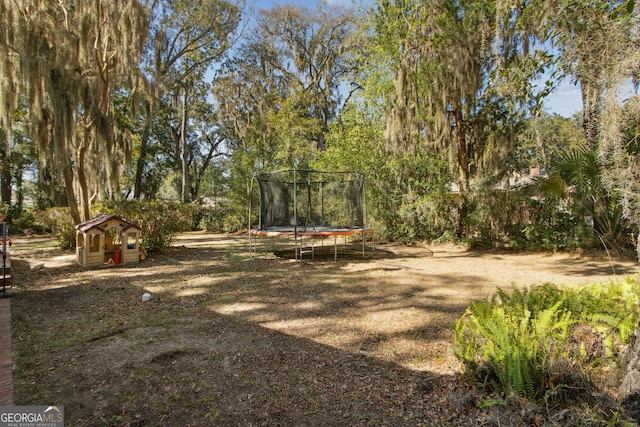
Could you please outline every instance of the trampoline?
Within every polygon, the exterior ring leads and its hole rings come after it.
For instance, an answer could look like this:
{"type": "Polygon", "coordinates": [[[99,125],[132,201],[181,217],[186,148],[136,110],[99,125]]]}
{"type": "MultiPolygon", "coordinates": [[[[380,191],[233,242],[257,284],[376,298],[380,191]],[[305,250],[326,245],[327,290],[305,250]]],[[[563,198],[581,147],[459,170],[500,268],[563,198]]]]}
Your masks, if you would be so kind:
{"type": "MultiPolygon", "coordinates": [[[[325,239],[333,237],[334,261],[337,261],[338,247],[338,237],[343,236],[346,247],[348,236],[358,236],[361,240],[361,250],[364,258],[367,245],[367,235],[373,236],[373,229],[366,226],[364,180],[364,175],[354,171],[332,172],[312,170],[287,170],[275,172],[254,174],[252,182],[250,200],[254,199],[253,184],[256,180],[259,185],[259,204],[258,227],[254,228],[251,223],[252,213],[251,201],[249,209],[249,236],[251,256],[258,251],[258,238],[272,238],[273,250],[275,254],[276,238],[294,239],[294,258],[302,261],[305,254],[310,254],[314,260],[317,240],[320,240],[320,246],[324,246],[325,239]]],[[[375,250],[372,236],[370,242],[371,251],[375,250]]],[[[262,246],[266,253],[267,243],[262,246]]]]}

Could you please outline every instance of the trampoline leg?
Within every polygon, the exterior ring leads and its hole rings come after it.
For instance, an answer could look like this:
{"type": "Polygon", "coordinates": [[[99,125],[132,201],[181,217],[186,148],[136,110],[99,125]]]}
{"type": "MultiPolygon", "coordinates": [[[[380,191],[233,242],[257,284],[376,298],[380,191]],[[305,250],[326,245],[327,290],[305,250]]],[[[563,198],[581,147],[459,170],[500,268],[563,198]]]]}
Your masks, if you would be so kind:
{"type": "Polygon", "coordinates": [[[337,262],[337,236],[334,236],[334,262],[337,262]]]}
{"type": "Polygon", "coordinates": [[[264,238],[263,239],[263,250],[264,254],[263,256],[265,260],[267,257],[267,253],[268,237],[264,238]]]}
{"type": "Polygon", "coordinates": [[[298,252],[300,256],[299,260],[301,261],[305,260],[303,258],[305,253],[311,253],[311,260],[315,260],[315,238],[312,236],[307,236],[310,238],[310,242],[305,247],[304,238],[305,237],[301,237],[300,240],[299,252],[298,252]]]}

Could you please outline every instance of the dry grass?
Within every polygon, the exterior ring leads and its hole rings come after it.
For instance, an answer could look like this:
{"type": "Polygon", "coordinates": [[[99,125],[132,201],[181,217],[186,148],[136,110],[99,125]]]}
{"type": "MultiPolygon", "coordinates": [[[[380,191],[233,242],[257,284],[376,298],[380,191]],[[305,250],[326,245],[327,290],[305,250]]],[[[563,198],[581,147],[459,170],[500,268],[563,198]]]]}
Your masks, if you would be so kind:
{"type": "Polygon", "coordinates": [[[497,287],[552,282],[566,284],[603,281],[636,271],[633,263],[560,254],[518,254],[473,252],[452,246],[422,247],[382,247],[362,260],[361,253],[341,253],[338,262],[320,257],[314,262],[298,262],[285,258],[248,256],[247,236],[184,234],[167,254],[152,256],[138,265],[84,269],[75,264],[74,255],[16,239],[12,255],[14,280],[23,289],[12,301],[15,403],[22,405],[64,404],[67,426],[109,425],[323,425],[392,425],[528,425],[551,416],[522,401],[515,412],[498,405],[481,408],[481,403],[492,397],[460,377],[461,367],[451,352],[453,325],[471,300],[484,298],[497,287]],[[140,301],[144,291],[153,294],[149,302],[140,301]]]}

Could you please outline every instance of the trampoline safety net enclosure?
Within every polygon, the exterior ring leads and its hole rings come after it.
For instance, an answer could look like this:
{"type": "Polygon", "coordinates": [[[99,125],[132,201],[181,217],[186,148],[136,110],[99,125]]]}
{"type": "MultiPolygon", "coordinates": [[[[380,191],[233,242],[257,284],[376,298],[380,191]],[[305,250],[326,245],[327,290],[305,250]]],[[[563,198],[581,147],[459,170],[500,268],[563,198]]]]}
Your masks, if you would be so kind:
{"type": "MultiPolygon", "coordinates": [[[[256,249],[256,237],[294,237],[296,259],[302,259],[303,253],[310,252],[313,259],[315,246],[314,238],[334,236],[334,258],[337,258],[337,236],[343,236],[361,234],[363,253],[366,240],[366,234],[374,231],[366,226],[364,175],[354,171],[333,172],[295,169],[253,175],[259,186],[259,204],[258,227],[254,228],[250,223],[250,232],[251,252],[256,249]]],[[[254,200],[253,180],[250,200],[254,200]]],[[[250,205],[250,219],[253,213],[250,205]]]]}

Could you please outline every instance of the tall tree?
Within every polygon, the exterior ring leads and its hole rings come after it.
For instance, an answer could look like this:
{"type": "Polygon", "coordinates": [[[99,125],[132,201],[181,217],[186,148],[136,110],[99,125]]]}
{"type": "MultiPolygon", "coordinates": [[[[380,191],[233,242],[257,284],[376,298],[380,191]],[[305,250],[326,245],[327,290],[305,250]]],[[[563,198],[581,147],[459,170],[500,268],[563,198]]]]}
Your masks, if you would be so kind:
{"type": "Polygon", "coordinates": [[[137,0],[78,2],[31,0],[19,2],[2,0],[0,10],[2,20],[6,23],[0,43],[3,67],[9,84],[2,84],[0,97],[6,100],[0,112],[6,124],[5,128],[11,133],[11,111],[18,96],[23,96],[28,100],[32,132],[39,148],[40,163],[62,171],[68,201],[73,219],[76,223],[89,217],[90,193],[90,179],[102,179],[100,183],[117,189],[119,175],[117,153],[126,151],[128,143],[126,134],[116,133],[111,106],[111,96],[117,85],[134,86],[135,71],[146,33],[146,11],[137,0]],[[94,165],[100,165],[101,169],[96,170],[94,165]],[[76,182],[79,193],[76,197],[76,182]],[[82,209],[78,209],[77,198],[82,209]]]}
{"type": "Polygon", "coordinates": [[[418,146],[426,144],[434,149],[448,152],[451,168],[460,187],[461,201],[459,234],[463,232],[462,227],[467,209],[467,195],[472,177],[482,178],[506,172],[503,161],[514,144],[517,127],[527,112],[521,108],[531,104],[537,95],[529,81],[541,71],[539,62],[547,60],[546,55],[531,48],[530,10],[533,6],[527,1],[502,2],[469,0],[435,0],[424,2],[408,0],[380,0],[373,16],[375,49],[386,51],[395,65],[395,73],[387,116],[386,138],[389,150],[416,154],[418,146]]]}
{"type": "MultiPolygon", "coordinates": [[[[621,89],[627,87],[632,79],[637,79],[640,61],[640,40],[638,30],[640,11],[635,0],[605,1],[582,1],[578,0],[564,1],[554,0],[547,3],[552,6],[549,13],[550,38],[561,54],[559,61],[562,70],[571,76],[581,89],[583,105],[582,123],[587,146],[599,153],[599,163],[603,166],[601,179],[609,194],[616,196],[621,203],[625,217],[639,230],[640,224],[640,204],[637,197],[638,191],[637,156],[632,139],[623,129],[626,123],[624,110],[633,110],[634,102],[629,102],[623,105],[619,96],[621,89]]],[[[636,238],[638,255],[640,260],[640,238],[636,238]]]]}
{"type": "Polygon", "coordinates": [[[157,119],[158,128],[154,137],[163,143],[158,145],[154,159],[155,165],[162,164],[164,169],[173,173],[177,179],[171,181],[175,186],[176,194],[181,195],[184,190],[186,194],[183,200],[195,201],[200,197],[201,182],[207,170],[215,160],[223,155],[222,146],[222,138],[216,118],[214,105],[207,100],[211,85],[202,80],[193,85],[189,91],[188,114],[189,120],[184,120],[187,107],[184,102],[183,91],[179,91],[172,96],[165,97],[162,102],[162,112],[157,119]],[[183,170],[187,171],[188,179],[185,183],[183,170]]]}
{"type": "Polygon", "coordinates": [[[154,3],[150,40],[146,56],[146,74],[149,86],[141,111],[142,133],[136,167],[134,186],[134,197],[138,199],[142,195],[144,175],[153,163],[149,156],[153,137],[152,132],[155,118],[159,112],[161,102],[170,107],[173,115],[177,117],[180,124],[174,133],[174,146],[178,155],[181,178],[181,197],[185,202],[190,198],[191,190],[189,170],[189,155],[195,151],[189,144],[189,127],[191,110],[197,86],[204,81],[205,74],[230,46],[232,33],[237,29],[241,16],[242,4],[223,0],[208,0],[196,2],[187,2],[176,0],[163,0],[154,3]]]}
{"type": "Polygon", "coordinates": [[[297,163],[308,163],[312,152],[325,149],[325,138],[330,124],[336,117],[342,106],[341,80],[351,68],[345,59],[348,51],[353,48],[351,35],[352,16],[350,11],[324,5],[315,11],[289,6],[280,6],[261,12],[256,24],[246,42],[240,47],[235,58],[228,61],[218,74],[214,87],[214,95],[220,106],[220,117],[225,123],[229,143],[251,151],[257,156],[253,159],[264,167],[270,161],[289,167],[297,163]],[[266,146],[273,152],[266,157],[259,157],[267,153],[266,146]]]}
{"type": "MultiPolygon", "coordinates": [[[[607,90],[611,87],[612,78],[617,80],[620,73],[620,64],[629,62],[629,55],[633,56],[634,46],[633,38],[637,36],[637,15],[633,16],[634,1],[621,1],[599,0],[595,1],[573,0],[550,0],[545,8],[550,18],[545,22],[549,27],[549,36],[559,53],[559,64],[562,70],[579,84],[582,96],[583,110],[582,124],[587,144],[591,147],[597,147],[601,125],[601,116],[607,90]]],[[[627,79],[630,73],[627,69],[623,73],[627,79]]]]}
{"type": "MultiPolygon", "coordinates": [[[[25,173],[28,171],[32,173],[37,171],[37,154],[29,130],[27,120],[27,111],[23,104],[15,111],[14,120],[12,124],[11,135],[11,139],[9,147],[8,167],[11,172],[11,185],[15,190],[11,201],[6,201],[5,204],[13,206],[12,213],[17,213],[21,212],[24,206],[25,196],[29,182],[25,182],[25,173]]],[[[0,129],[3,133],[5,129],[0,129]]]]}
{"type": "Polygon", "coordinates": [[[389,50],[397,57],[394,87],[388,115],[387,138],[391,147],[410,150],[417,144],[433,144],[450,149],[462,191],[468,191],[471,174],[484,168],[491,169],[496,163],[496,155],[504,155],[514,138],[509,129],[520,117],[517,105],[526,105],[535,95],[530,85],[519,83],[526,82],[538,73],[539,69],[526,61],[536,53],[530,50],[528,30],[523,22],[530,6],[527,2],[502,2],[434,0],[429,2],[397,1],[381,0],[374,18],[378,46],[389,50]]]}
{"type": "MultiPolygon", "coordinates": [[[[216,103],[223,144],[230,150],[229,173],[230,204],[246,214],[247,198],[250,193],[251,175],[256,170],[310,166],[315,153],[326,148],[326,137],[330,124],[335,121],[343,105],[342,80],[351,68],[346,59],[354,44],[351,31],[353,20],[352,11],[321,3],[315,11],[286,5],[260,11],[255,23],[250,24],[247,36],[215,75],[212,93],[216,103]]],[[[247,224],[243,218],[239,223],[247,224]]]]}

